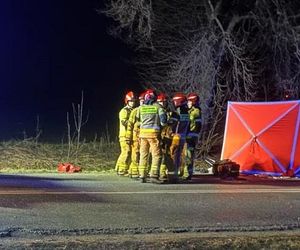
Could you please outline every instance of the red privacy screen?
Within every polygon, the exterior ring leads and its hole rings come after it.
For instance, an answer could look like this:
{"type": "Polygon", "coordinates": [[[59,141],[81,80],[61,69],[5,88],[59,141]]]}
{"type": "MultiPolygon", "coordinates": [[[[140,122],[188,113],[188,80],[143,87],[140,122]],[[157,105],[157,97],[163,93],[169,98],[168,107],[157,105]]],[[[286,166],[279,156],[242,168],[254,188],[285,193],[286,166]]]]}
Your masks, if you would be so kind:
{"type": "Polygon", "coordinates": [[[300,100],[295,101],[273,102],[228,102],[228,106],[227,113],[225,131],[221,159],[230,159],[240,164],[240,172],[247,174],[265,174],[278,176],[283,175],[295,176],[300,175],[300,144],[299,140],[300,112],[300,100]]]}

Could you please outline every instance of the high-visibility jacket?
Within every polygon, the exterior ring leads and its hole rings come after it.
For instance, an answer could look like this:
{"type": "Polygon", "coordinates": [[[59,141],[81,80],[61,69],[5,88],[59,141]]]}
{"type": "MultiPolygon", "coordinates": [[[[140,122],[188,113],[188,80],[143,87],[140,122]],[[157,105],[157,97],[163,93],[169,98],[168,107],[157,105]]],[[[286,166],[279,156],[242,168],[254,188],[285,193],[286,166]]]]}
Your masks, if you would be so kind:
{"type": "Polygon", "coordinates": [[[140,123],[140,138],[156,138],[160,137],[161,129],[161,127],[165,125],[167,121],[167,118],[166,113],[159,104],[156,103],[148,105],[146,104],[141,105],[139,109],[140,123]]]}
{"type": "Polygon", "coordinates": [[[188,112],[189,112],[190,126],[189,130],[188,137],[198,137],[201,129],[201,122],[202,124],[201,116],[201,112],[200,108],[192,106],[194,107],[190,108],[188,112]]]}
{"type": "Polygon", "coordinates": [[[127,105],[121,109],[119,113],[119,140],[126,140],[126,134],[128,122],[129,117],[132,110],[132,108],[127,105]]]}
{"type": "Polygon", "coordinates": [[[131,112],[128,121],[126,134],[126,138],[130,140],[136,141],[138,139],[139,135],[140,126],[139,113],[139,107],[135,107],[131,112]]]}

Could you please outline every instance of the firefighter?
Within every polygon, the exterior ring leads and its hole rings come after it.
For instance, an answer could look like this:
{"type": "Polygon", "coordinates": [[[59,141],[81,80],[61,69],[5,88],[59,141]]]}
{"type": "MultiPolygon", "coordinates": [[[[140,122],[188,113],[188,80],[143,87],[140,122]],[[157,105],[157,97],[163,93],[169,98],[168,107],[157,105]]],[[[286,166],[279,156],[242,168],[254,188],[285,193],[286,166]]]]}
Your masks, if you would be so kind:
{"type": "Polygon", "coordinates": [[[169,166],[172,168],[168,172],[169,181],[173,183],[177,183],[179,179],[178,177],[178,173],[180,169],[180,166],[182,162],[182,155],[183,149],[186,139],[187,134],[189,129],[189,117],[187,104],[187,100],[186,96],[182,93],[176,93],[172,99],[178,119],[177,123],[173,124],[172,129],[173,134],[171,143],[170,150],[171,157],[173,161],[173,165],[169,166]]]}
{"type": "Polygon", "coordinates": [[[139,134],[140,130],[139,109],[142,104],[143,105],[144,101],[144,97],[145,93],[141,93],[139,96],[139,106],[133,109],[130,114],[128,122],[126,134],[126,138],[131,142],[131,162],[129,168],[129,176],[134,179],[136,179],[139,177],[138,170],[139,161],[140,155],[140,151],[139,134]]]}
{"type": "Polygon", "coordinates": [[[135,103],[135,97],[133,92],[129,91],[125,96],[124,100],[125,106],[120,110],[119,115],[119,140],[121,151],[121,152],[117,161],[115,169],[116,170],[118,175],[124,176],[128,175],[128,171],[130,160],[130,156],[131,150],[130,145],[131,141],[126,138],[126,134],[129,116],[134,107],[135,103]]]}
{"type": "Polygon", "coordinates": [[[150,151],[152,156],[150,172],[150,178],[151,182],[157,182],[159,173],[159,168],[161,161],[162,156],[161,149],[160,141],[161,131],[161,127],[165,125],[167,117],[165,111],[161,107],[156,101],[157,97],[153,90],[147,90],[144,99],[145,99],[144,104],[140,106],[139,112],[140,120],[140,151],[139,172],[140,178],[142,183],[146,182],[147,172],[147,164],[150,151]]]}
{"type": "MultiPolygon", "coordinates": [[[[162,126],[161,139],[162,159],[160,167],[159,175],[159,179],[164,182],[167,181],[167,175],[170,164],[172,164],[172,160],[170,154],[170,149],[172,138],[172,124],[174,121],[172,117],[172,113],[168,108],[168,101],[167,97],[164,93],[160,93],[157,98],[157,102],[165,111],[167,115],[167,123],[163,128],[162,126]]],[[[177,119],[175,119],[175,122],[177,122],[177,119]]]]}
{"type": "Polygon", "coordinates": [[[194,161],[195,149],[198,142],[198,139],[201,128],[201,121],[202,123],[201,117],[200,100],[199,96],[195,93],[190,93],[187,97],[187,103],[190,122],[190,126],[189,131],[187,135],[186,141],[185,160],[185,164],[184,169],[183,178],[187,180],[191,180],[193,174],[194,168],[194,161]]]}

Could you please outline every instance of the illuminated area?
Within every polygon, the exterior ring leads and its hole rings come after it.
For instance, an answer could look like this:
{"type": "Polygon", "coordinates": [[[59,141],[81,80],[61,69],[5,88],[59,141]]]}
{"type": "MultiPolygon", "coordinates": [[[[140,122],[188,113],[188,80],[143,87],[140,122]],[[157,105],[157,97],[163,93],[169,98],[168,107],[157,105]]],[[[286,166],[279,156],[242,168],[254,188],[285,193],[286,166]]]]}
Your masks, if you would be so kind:
{"type": "Polygon", "coordinates": [[[242,102],[228,102],[227,118],[221,159],[232,159],[241,165],[241,173],[252,174],[258,174],[283,175],[296,176],[300,174],[300,142],[299,137],[300,115],[300,101],[289,101],[285,102],[254,102],[250,103],[242,102]]]}

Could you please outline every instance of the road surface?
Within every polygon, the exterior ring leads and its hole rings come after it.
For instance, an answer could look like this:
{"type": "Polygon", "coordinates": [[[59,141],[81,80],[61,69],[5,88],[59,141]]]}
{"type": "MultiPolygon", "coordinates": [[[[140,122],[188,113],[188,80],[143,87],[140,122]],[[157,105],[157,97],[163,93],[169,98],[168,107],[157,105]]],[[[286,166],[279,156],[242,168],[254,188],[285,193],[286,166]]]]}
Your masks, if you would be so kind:
{"type": "Polygon", "coordinates": [[[282,230],[299,228],[300,222],[300,179],[277,179],[250,177],[241,177],[236,180],[223,180],[210,176],[199,176],[189,183],[172,185],[162,184],[140,183],[125,177],[119,177],[112,174],[46,174],[24,175],[0,174],[0,236],[7,237],[31,234],[35,235],[106,234],[125,234],[179,232],[192,232],[282,230]]]}
{"type": "Polygon", "coordinates": [[[113,174],[0,174],[0,249],[162,249],[219,249],[225,246],[229,249],[241,249],[241,246],[246,246],[250,249],[258,249],[265,248],[280,249],[288,247],[300,248],[299,214],[300,202],[300,183],[298,179],[242,177],[236,180],[221,180],[216,177],[199,175],[190,183],[171,185],[159,185],[148,183],[143,184],[125,177],[119,177],[113,174]]]}

